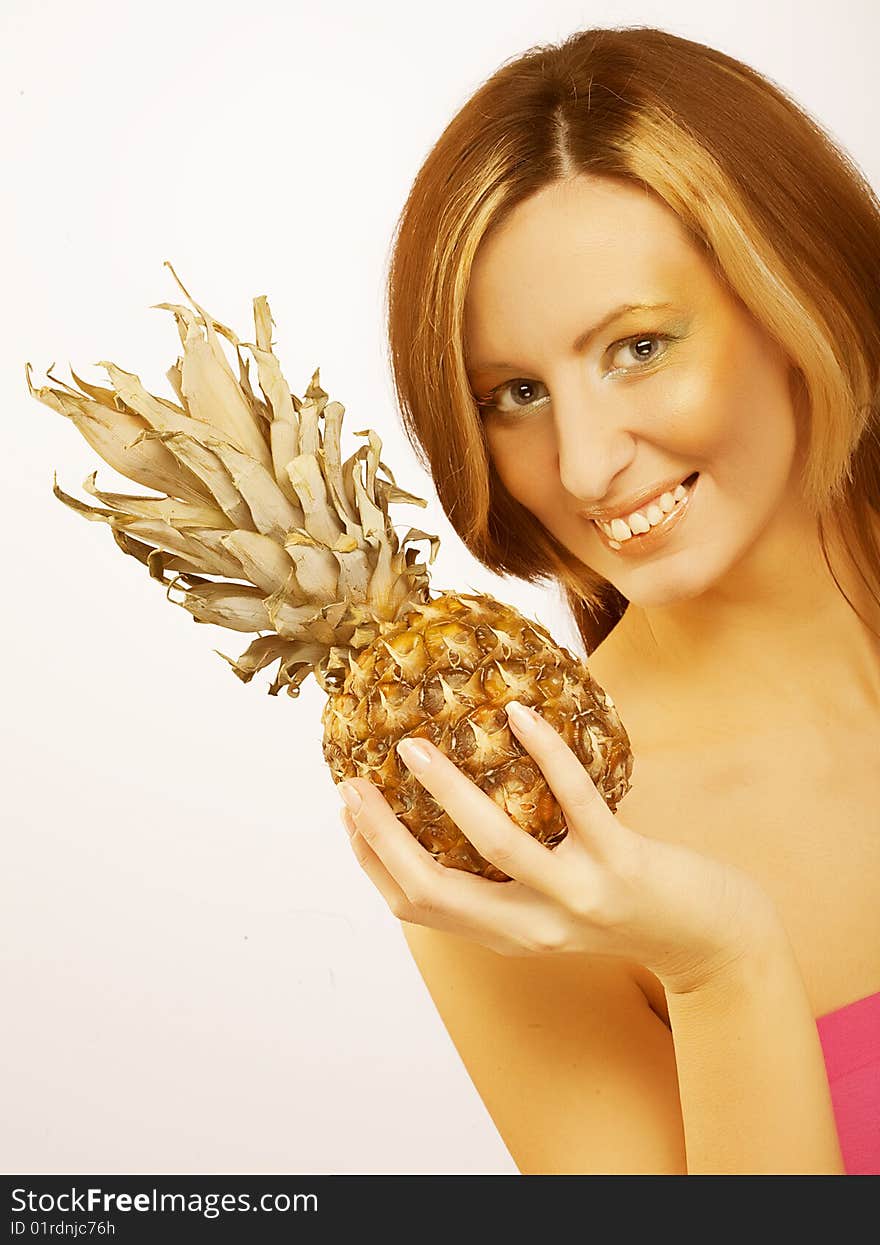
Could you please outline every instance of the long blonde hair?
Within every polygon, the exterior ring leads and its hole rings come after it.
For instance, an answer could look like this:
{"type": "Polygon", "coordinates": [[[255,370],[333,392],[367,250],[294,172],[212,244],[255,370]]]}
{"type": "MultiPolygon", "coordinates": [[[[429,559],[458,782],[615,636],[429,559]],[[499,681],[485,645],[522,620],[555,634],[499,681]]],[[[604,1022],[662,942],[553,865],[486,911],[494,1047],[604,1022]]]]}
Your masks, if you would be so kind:
{"type": "Polygon", "coordinates": [[[880,546],[874,524],[880,499],[880,204],[865,177],[822,128],[778,86],[745,64],[719,51],[660,29],[637,27],[583,29],[557,45],[540,45],[500,67],[452,118],[419,169],[395,228],[388,275],[386,310],[392,376],[407,436],[433,478],[444,512],[470,551],[491,570],[529,580],[556,579],[563,584],[588,654],[618,621],[628,603],[615,587],[573,556],[505,489],[494,470],[466,370],[463,342],[464,304],[474,257],[480,242],[524,200],[553,181],[581,174],[622,179],[652,192],[676,213],[719,277],[784,347],[808,413],[804,489],[830,570],[821,519],[835,514],[846,546],[872,596],[880,602],[880,546]]]}

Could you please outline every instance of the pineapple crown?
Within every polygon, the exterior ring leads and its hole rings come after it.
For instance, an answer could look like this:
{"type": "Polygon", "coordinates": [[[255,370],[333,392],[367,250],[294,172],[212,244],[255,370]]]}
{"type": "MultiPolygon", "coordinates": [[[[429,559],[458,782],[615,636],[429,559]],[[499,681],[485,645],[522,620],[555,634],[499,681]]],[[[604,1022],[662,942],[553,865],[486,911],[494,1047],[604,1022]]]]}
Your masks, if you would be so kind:
{"type": "Polygon", "coordinates": [[[180,405],[144,390],[138,376],[102,360],[113,389],[86,384],[69,368],[81,393],[46,373],[64,388],[32,387],[28,362],[25,373],[30,395],[71,420],[85,439],[115,471],[163,496],[132,496],[98,490],[94,471],[81,486],[109,509],[90,505],[66,494],[53,479],[54,496],[86,519],[108,523],[118,547],[147,566],[150,575],[167,586],[167,598],[187,609],[196,622],[217,624],[241,632],[262,632],[236,660],[215,650],[244,682],[277,659],[280,664],[268,694],[284,689],[293,697],[310,672],[328,693],[342,686],[357,652],[371,644],[404,609],[429,600],[427,564],[418,560],[420,540],[430,542],[429,565],[436,555],[440,539],[411,527],[400,542],[389,518],[389,504],[399,502],[425,506],[425,501],[397,487],[390,469],[380,460],[381,440],[371,428],[354,434],[368,440],[343,462],[341,456],[342,403],[328,400],[316,369],[302,399],[291,393],[271,346],[272,316],[264,294],[253,299],[256,343],[244,342],[192,300],[169,262],[164,261],[194,309],[164,302],[153,306],[173,312],[184,353],[166,373],[180,405]],[[242,345],[255,357],[262,397],[254,394],[242,345]],[[240,372],[237,380],[217,336],[221,334],[235,347],[240,372]]]}

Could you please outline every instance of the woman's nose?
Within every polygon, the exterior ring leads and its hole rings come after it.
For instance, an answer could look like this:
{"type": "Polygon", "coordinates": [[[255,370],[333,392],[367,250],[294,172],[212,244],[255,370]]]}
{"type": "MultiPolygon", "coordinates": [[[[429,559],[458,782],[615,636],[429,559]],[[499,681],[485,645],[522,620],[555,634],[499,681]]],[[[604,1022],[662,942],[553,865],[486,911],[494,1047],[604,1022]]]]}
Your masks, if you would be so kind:
{"type": "Polygon", "coordinates": [[[596,412],[585,415],[582,402],[578,409],[573,402],[560,410],[558,403],[554,403],[559,478],[565,491],[584,506],[598,506],[608,494],[611,483],[618,474],[625,469],[634,456],[636,448],[634,438],[621,424],[610,417],[604,420],[596,412]]]}

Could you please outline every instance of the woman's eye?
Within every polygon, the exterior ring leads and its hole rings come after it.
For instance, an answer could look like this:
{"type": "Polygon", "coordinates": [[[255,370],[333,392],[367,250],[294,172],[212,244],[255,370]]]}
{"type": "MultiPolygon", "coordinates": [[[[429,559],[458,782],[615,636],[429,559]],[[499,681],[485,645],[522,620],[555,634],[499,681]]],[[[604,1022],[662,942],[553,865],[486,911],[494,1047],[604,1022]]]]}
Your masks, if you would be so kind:
{"type": "Polygon", "coordinates": [[[503,414],[533,410],[549,401],[549,394],[537,400],[534,395],[538,389],[546,391],[546,387],[540,382],[517,378],[498,387],[485,397],[477,400],[479,405],[493,411],[503,414]],[[508,397],[512,405],[502,405],[503,397],[508,397]]]}
{"type": "MultiPolygon", "coordinates": [[[[530,413],[545,405],[550,399],[544,383],[525,378],[516,378],[497,387],[488,394],[476,399],[478,406],[500,415],[530,413]],[[543,391],[544,397],[538,392],[543,391]]],[[[673,334],[661,333],[642,333],[613,343],[605,353],[611,353],[612,363],[627,352],[630,363],[611,367],[608,375],[638,371],[653,363],[665,354],[665,350],[659,353],[650,349],[652,343],[667,343],[676,339],[673,334]]]]}
{"type": "MultiPolygon", "coordinates": [[[[630,353],[629,358],[637,360],[635,367],[639,367],[653,362],[665,352],[664,350],[659,356],[656,352],[646,351],[642,349],[648,344],[658,342],[668,342],[674,339],[671,334],[663,334],[643,333],[615,343],[610,349],[615,352],[611,359],[616,358],[620,353],[626,351],[639,353],[630,353]]],[[[612,367],[611,372],[634,370],[626,365],[619,367],[612,367]]]]}

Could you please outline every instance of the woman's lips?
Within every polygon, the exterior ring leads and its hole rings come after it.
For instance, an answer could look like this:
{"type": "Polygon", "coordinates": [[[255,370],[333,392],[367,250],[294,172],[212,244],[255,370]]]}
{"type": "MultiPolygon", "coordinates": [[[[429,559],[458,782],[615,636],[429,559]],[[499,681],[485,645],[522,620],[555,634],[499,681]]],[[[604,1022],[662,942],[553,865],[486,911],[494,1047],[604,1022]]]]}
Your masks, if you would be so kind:
{"type": "Polygon", "coordinates": [[[686,497],[669,512],[659,524],[646,533],[635,535],[623,541],[612,541],[595,521],[589,520],[605,546],[610,552],[620,556],[636,559],[648,554],[663,544],[680,525],[691,508],[695,492],[698,487],[700,477],[698,473],[696,478],[688,488],[686,497]]]}

